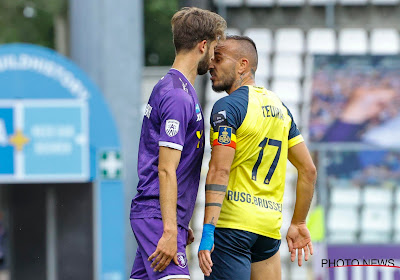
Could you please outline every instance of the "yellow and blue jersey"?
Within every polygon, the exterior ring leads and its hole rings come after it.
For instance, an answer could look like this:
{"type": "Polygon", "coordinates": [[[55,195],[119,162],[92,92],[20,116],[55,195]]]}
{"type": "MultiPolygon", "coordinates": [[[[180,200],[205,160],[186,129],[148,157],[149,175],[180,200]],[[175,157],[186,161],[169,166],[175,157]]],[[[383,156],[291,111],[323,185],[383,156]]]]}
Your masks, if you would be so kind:
{"type": "Polygon", "coordinates": [[[293,146],[304,141],[297,127],[289,110],[274,93],[261,87],[249,86],[242,86],[231,94],[217,101],[213,108],[211,116],[211,146],[222,145],[236,149],[234,158],[231,168],[228,186],[217,227],[239,229],[277,239],[281,239],[280,228],[282,224],[282,209],[288,151],[293,146]]]}

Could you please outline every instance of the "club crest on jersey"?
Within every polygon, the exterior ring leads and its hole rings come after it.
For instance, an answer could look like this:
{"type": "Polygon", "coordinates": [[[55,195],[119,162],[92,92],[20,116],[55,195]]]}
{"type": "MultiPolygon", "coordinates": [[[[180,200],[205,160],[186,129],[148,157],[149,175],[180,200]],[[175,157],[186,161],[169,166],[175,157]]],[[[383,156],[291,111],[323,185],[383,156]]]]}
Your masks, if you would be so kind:
{"type": "Polygon", "coordinates": [[[231,127],[224,126],[220,126],[219,128],[218,139],[218,143],[222,144],[223,145],[228,145],[231,143],[232,129],[231,127]]]}
{"type": "Polygon", "coordinates": [[[186,255],[184,253],[180,252],[178,252],[177,255],[178,262],[178,266],[182,268],[185,268],[187,265],[186,255]]]}
{"type": "Polygon", "coordinates": [[[168,119],[166,122],[165,129],[166,134],[170,137],[171,137],[175,136],[178,132],[179,130],[179,126],[180,122],[176,120],[172,119],[168,119]]]}

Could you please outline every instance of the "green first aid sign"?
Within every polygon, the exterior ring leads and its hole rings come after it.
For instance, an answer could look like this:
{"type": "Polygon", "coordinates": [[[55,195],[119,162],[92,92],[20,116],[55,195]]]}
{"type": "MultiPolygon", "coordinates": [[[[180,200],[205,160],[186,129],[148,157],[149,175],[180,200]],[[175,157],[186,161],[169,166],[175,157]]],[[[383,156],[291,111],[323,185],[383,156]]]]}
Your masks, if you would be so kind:
{"type": "Polygon", "coordinates": [[[104,179],[119,179],[121,178],[123,165],[120,152],[118,151],[105,151],[100,154],[99,164],[100,172],[100,176],[104,179]]]}

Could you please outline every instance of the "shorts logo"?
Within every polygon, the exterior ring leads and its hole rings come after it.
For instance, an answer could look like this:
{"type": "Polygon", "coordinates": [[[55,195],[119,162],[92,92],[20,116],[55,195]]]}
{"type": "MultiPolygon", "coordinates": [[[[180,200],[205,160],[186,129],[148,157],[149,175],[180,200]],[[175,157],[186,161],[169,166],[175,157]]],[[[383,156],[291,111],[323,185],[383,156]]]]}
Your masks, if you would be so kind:
{"type": "Polygon", "coordinates": [[[178,252],[177,255],[178,262],[178,266],[182,268],[185,268],[187,265],[186,255],[184,253],[178,252]]]}
{"type": "Polygon", "coordinates": [[[170,137],[171,137],[175,136],[178,132],[179,130],[179,126],[180,122],[176,120],[172,119],[168,119],[166,122],[165,129],[166,134],[170,137]]]}
{"type": "Polygon", "coordinates": [[[232,129],[231,127],[224,126],[220,126],[218,135],[219,135],[218,139],[218,143],[222,144],[223,145],[227,145],[231,143],[232,129]]]}

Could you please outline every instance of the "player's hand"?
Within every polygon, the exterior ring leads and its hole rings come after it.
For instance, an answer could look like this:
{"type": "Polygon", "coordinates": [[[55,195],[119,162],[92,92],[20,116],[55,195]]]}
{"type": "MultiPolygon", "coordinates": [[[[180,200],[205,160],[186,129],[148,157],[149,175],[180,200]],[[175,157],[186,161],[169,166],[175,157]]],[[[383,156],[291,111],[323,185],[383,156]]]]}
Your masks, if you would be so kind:
{"type": "Polygon", "coordinates": [[[307,262],[309,258],[309,254],[313,255],[313,248],[309,231],[305,223],[301,224],[291,224],[288,230],[286,238],[291,256],[291,261],[294,262],[296,257],[296,252],[297,250],[298,261],[298,265],[302,267],[303,255],[303,249],[304,251],[304,258],[307,262]]]}
{"type": "Polygon", "coordinates": [[[213,263],[211,257],[211,253],[212,253],[214,249],[214,244],[211,250],[212,251],[206,250],[202,250],[198,252],[199,264],[200,267],[202,271],[205,276],[210,276],[211,271],[212,273],[212,269],[213,263]]]}
{"type": "Polygon", "coordinates": [[[151,267],[156,271],[162,272],[170,263],[172,259],[178,266],[177,253],[177,232],[164,232],[158,243],[156,250],[149,256],[148,261],[152,261],[151,267]]]}
{"type": "Polygon", "coordinates": [[[191,230],[193,229],[189,227],[188,232],[187,241],[187,245],[189,245],[194,242],[195,239],[193,230],[191,230]]]}
{"type": "Polygon", "coordinates": [[[214,248],[214,236],[215,226],[212,224],[205,224],[203,227],[202,237],[201,240],[198,253],[199,263],[199,265],[202,271],[205,276],[209,276],[212,271],[211,267],[213,266],[213,263],[211,259],[211,253],[213,252],[214,248]]]}

